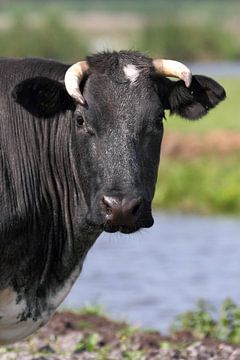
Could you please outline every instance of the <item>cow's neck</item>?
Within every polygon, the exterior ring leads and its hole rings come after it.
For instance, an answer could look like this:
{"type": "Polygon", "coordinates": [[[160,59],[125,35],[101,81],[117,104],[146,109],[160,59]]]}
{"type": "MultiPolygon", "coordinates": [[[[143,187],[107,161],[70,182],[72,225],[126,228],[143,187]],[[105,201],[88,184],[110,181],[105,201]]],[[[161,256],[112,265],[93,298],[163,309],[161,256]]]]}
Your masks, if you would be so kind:
{"type": "Polygon", "coordinates": [[[15,207],[7,210],[6,215],[9,219],[1,230],[1,240],[0,244],[1,256],[3,260],[0,264],[0,289],[12,288],[16,297],[16,304],[23,304],[17,318],[25,322],[28,318],[39,319],[45,311],[50,312],[59,305],[70,289],[81,269],[83,261],[89,249],[99,235],[99,231],[87,231],[78,219],[86,218],[88,208],[77,179],[77,175],[74,169],[69,148],[66,144],[66,138],[69,142],[69,134],[65,134],[65,129],[61,120],[57,119],[51,123],[46,121],[44,125],[34,124],[38,136],[34,140],[37,144],[30,143],[29,139],[22,141],[14,152],[8,152],[13,156],[3,163],[8,163],[8,177],[15,171],[14,181],[9,186],[6,182],[6,193],[11,192],[12,204],[17,198],[15,207]],[[34,153],[30,150],[33,145],[35,149],[34,153]]]}

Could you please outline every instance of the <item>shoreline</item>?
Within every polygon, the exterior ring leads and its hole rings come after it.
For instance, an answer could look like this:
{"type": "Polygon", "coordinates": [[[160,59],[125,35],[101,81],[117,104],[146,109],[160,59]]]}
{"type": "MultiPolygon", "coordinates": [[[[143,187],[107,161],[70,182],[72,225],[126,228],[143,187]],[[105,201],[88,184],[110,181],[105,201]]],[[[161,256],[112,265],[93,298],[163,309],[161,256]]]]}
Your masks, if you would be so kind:
{"type": "Polygon", "coordinates": [[[158,331],[152,330],[146,330],[134,327],[124,322],[118,322],[110,319],[105,316],[92,313],[85,313],[61,312],[54,315],[47,325],[26,340],[4,347],[0,347],[0,360],[101,360],[119,360],[123,359],[130,360],[169,360],[173,359],[190,360],[204,360],[208,359],[217,360],[236,360],[240,358],[240,347],[221,342],[209,337],[199,340],[186,331],[179,331],[170,336],[162,336],[158,331]]]}

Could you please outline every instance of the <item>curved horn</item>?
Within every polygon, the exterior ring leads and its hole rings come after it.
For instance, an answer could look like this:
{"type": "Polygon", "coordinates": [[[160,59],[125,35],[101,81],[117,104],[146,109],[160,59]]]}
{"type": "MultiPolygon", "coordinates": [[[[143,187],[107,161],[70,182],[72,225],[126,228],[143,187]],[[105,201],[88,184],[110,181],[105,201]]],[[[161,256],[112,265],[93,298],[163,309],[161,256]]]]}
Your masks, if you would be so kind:
{"type": "Polygon", "coordinates": [[[65,78],[65,86],[67,91],[69,95],[75,99],[78,103],[84,104],[85,100],[79,89],[79,86],[81,81],[89,68],[89,64],[85,61],[81,61],[74,64],[66,71],[65,78]]]}
{"type": "Polygon", "coordinates": [[[153,61],[153,65],[157,73],[163,76],[176,77],[184,81],[186,87],[189,87],[191,83],[192,78],[192,74],[190,70],[183,64],[177,61],[164,59],[154,59],[153,61]]]}

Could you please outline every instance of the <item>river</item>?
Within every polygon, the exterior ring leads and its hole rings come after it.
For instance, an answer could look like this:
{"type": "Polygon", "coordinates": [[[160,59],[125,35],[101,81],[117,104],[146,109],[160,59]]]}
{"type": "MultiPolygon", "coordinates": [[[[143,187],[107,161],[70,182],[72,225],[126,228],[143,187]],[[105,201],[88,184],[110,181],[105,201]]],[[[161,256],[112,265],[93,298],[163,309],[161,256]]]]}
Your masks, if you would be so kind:
{"type": "Polygon", "coordinates": [[[203,298],[218,308],[225,297],[230,297],[236,302],[240,303],[240,220],[221,217],[207,217],[159,213],[154,215],[155,223],[151,229],[143,230],[133,235],[109,234],[104,233],[100,236],[88,255],[81,275],[63,304],[63,307],[79,308],[87,304],[101,304],[106,313],[117,319],[127,320],[134,324],[167,332],[169,327],[176,315],[190,309],[194,308],[198,299],[203,298]]]}

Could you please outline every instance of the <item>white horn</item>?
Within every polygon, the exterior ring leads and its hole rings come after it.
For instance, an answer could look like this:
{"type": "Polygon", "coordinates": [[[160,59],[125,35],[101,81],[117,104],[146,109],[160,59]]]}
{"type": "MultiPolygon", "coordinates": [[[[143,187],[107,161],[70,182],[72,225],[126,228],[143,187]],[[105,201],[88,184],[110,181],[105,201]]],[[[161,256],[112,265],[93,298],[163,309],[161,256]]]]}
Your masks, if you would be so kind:
{"type": "Polygon", "coordinates": [[[191,83],[192,78],[192,74],[188,67],[183,64],[180,62],[172,60],[162,59],[154,59],[153,61],[153,65],[157,73],[163,76],[176,77],[184,81],[186,87],[189,87],[191,83]]]}
{"type": "Polygon", "coordinates": [[[83,96],[80,91],[79,87],[82,79],[87,72],[89,68],[89,64],[85,61],[81,61],[74,64],[66,71],[65,78],[65,86],[67,91],[69,95],[75,99],[78,103],[84,104],[85,100],[83,96]]]}

